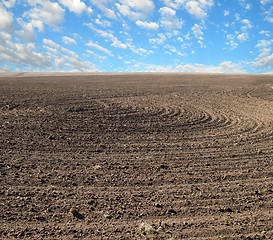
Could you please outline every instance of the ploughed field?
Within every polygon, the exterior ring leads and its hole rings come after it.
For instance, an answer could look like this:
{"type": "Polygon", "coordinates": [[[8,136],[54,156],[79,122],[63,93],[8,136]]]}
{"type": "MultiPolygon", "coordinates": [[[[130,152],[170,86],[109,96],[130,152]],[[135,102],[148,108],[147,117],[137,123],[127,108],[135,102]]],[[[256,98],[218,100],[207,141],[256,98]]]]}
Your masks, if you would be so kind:
{"type": "Polygon", "coordinates": [[[0,233],[1,239],[150,239],[273,239],[273,77],[264,75],[158,74],[82,74],[52,75],[26,74],[2,74],[0,80],[0,142],[1,146],[0,173],[0,233]]]}

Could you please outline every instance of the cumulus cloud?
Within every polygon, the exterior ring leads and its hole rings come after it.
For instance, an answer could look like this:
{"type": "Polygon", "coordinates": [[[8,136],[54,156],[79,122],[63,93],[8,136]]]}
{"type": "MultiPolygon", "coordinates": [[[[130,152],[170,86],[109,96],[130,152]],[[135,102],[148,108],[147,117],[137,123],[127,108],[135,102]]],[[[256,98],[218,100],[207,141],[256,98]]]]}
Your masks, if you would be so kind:
{"type": "Polygon", "coordinates": [[[248,19],[242,19],[241,21],[243,25],[241,29],[244,30],[246,30],[253,27],[248,19]]]}
{"type": "Polygon", "coordinates": [[[153,1],[151,0],[119,0],[120,3],[116,3],[116,6],[118,10],[122,15],[127,17],[132,20],[137,20],[144,19],[151,15],[153,12],[155,7],[153,1]]]}
{"type": "Polygon", "coordinates": [[[247,10],[250,10],[252,6],[251,6],[250,2],[249,4],[247,0],[239,0],[240,5],[247,10]]]}
{"type": "Polygon", "coordinates": [[[190,14],[194,16],[199,19],[205,19],[203,18],[207,17],[207,13],[208,9],[212,7],[214,4],[213,0],[190,0],[192,1],[187,1],[184,3],[184,7],[187,11],[190,14]]]}
{"type": "Polygon", "coordinates": [[[149,39],[149,42],[153,44],[160,45],[164,44],[164,42],[165,42],[167,38],[166,37],[163,33],[159,33],[158,36],[158,38],[155,38],[149,39]]]}
{"type": "Polygon", "coordinates": [[[151,30],[156,30],[160,27],[159,26],[157,23],[153,22],[146,22],[138,21],[137,20],[136,25],[144,29],[151,30]]]}
{"type": "Polygon", "coordinates": [[[9,12],[5,9],[1,3],[0,4],[0,29],[4,30],[8,30],[11,26],[13,22],[13,13],[9,12]]]}
{"type": "Polygon", "coordinates": [[[241,33],[238,34],[237,39],[241,42],[247,41],[248,39],[249,33],[248,35],[248,30],[253,27],[248,19],[242,19],[241,21],[242,25],[241,29],[241,33]]]}
{"type": "Polygon", "coordinates": [[[101,46],[96,43],[94,43],[91,41],[89,41],[86,45],[90,47],[92,47],[107,54],[111,56],[113,56],[111,52],[112,51],[110,51],[107,49],[101,46]]]}
{"type": "Polygon", "coordinates": [[[0,72],[11,72],[13,69],[10,67],[6,65],[2,66],[0,66],[0,72]]]}
{"type": "Polygon", "coordinates": [[[169,66],[165,66],[150,64],[146,66],[145,65],[145,70],[141,70],[141,71],[148,72],[173,72],[176,71],[172,68],[174,67],[169,66]]]}
{"type": "Polygon", "coordinates": [[[229,34],[226,36],[227,40],[225,43],[227,45],[231,47],[231,51],[232,50],[238,47],[238,44],[235,40],[235,36],[233,34],[229,34]]]}
{"type": "Polygon", "coordinates": [[[182,7],[191,15],[199,19],[203,19],[208,16],[207,15],[208,10],[214,5],[214,0],[162,0],[165,4],[167,6],[174,9],[178,9],[182,7]]]}
{"type": "Polygon", "coordinates": [[[263,49],[269,47],[273,42],[273,40],[259,40],[259,43],[255,46],[258,48],[263,49]]]}
{"type": "Polygon", "coordinates": [[[34,70],[35,69],[46,69],[46,68],[51,66],[51,62],[49,58],[46,54],[37,52],[36,49],[36,45],[34,44],[29,44],[13,43],[12,38],[10,34],[0,32],[0,61],[1,65],[7,63],[11,64],[21,69],[29,70],[30,69],[34,70]]]}
{"type": "Polygon", "coordinates": [[[270,37],[270,31],[267,31],[263,30],[258,33],[261,34],[262,34],[266,36],[266,37],[270,37]]]}
{"type": "Polygon", "coordinates": [[[16,2],[16,0],[5,0],[7,1],[3,0],[2,1],[2,3],[6,6],[4,7],[10,8],[14,7],[14,6],[16,2]]]}
{"type": "Polygon", "coordinates": [[[196,38],[198,39],[198,43],[202,46],[203,46],[203,39],[204,41],[203,34],[204,36],[203,30],[202,32],[203,27],[197,24],[194,24],[194,25],[191,29],[195,37],[196,38]]]}
{"type": "Polygon", "coordinates": [[[239,64],[238,64],[228,61],[224,62],[223,62],[217,66],[210,65],[196,64],[191,64],[179,65],[175,68],[179,71],[184,72],[193,72],[212,73],[245,73],[246,71],[241,68],[243,67],[239,64]]]}
{"type": "Polygon", "coordinates": [[[62,40],[65,44],[77,44],[75,40],[66,36],[64,36],[63,35],[62,40]]]}
{"type": "Polygon", "coordinates": [[[44,39],[43,42],[46,45],[42,46],[48,51],[52,53],[53,54],[48,54],[51,60],[54,64],[52,68],[49,70],[54,71],[68,71],[66,70],[72,71],[83,72],[98,71],[98,70],[94,65],[87,61],[82,60],[76,53],[65,48],[49,39],[44,39]]]}
{"type": "Polygon", "coordinates": [[[265,21],[272,23],[273,23],[273,7],[272,5],[269,9],[264,12],[265,17],[265,21]]]}
{"type": "Polygon", "coordinates": [[[101,35],[101,36],[111,40],[112,42],[112,44],[111,45],[117,48],[119,48],[126,49],[127,47],[127,45],[122,43],[120,43],[122,42],[118,40],[117,37],[116,37],[110,32],[99,30],[96,31],[101,35]]]}
{"type": "Polygon", "coordinates": [[[106,20],[103,20],[98,18],[94,20],[96,21],[95,22],[96,24],[101,26],[105,28],[107,27],[111,27],[111,22],[106,20]]]}
{"type": "Polygon", "coordinates": [[[169,31],[175,29],[179,29],[182,27],[183,21],[177,18],[176,15],[176,11],[168,7],[161,7],[158,12],[161,14],[160,25],[161,23],[162,27],[169,31]]]}
{"type": "Polygon", "coordinates": [[[224,10],[224,16],[229,16],[230,12],[226,10],[224,10]]]}
{"type": "Polygon", "coordinates": [[[267,52],[264,52],[257,57],[253,63],[254,66],[257,67],[263,68],[271,70],[273,70],[273,54],[270,55],[269,51],[265,51],[267,52]]]}
{"type": "Polygon", "coordinates": [[[65,10],[56,2],[51,2],[47,0],[28,0],[29,6],[30,4],[33,8],[28,11],[29,12],[25,12],[23,16],[32,19],[31,23],[35,24],[35,22],[42,22],[51,26],[55,28],[64,21],[64,14],[65,10]]]}
{"type": "Polygon", "coordinates": [[[37,34],[32,23],[27,23],[23,21],[20,19],[18,19],[18,23],[21,25],[22,29],[17,31],[16,32],[17,36],[19,36],[19,38],[26,42],[34,42],[35,39],[37,34]]]}
{"type": "Polygon", "coordinates": [[[127,45],[122,43],[122,42],[118,40],[118,38],[113,35],[112,31],[108,30],[109,31],[105,31],[95,28],[94,25],[89,23],[90,24],[86,24],[89,28],[96,32],[101,36],[112,41],[111,47],[112,46],[113,46],[117,48],[127,49],[127,45]]]}
{"type": "Polygon", "coordinates": [[[246,33],[242,33],[238,35],[237,38],[240,42],[243,42],[247,40],[248,36],[248,34],[246,33]]]}
{"type": "Polygon", "coordinates": [[[175,9],[179,9],[181,5],[185,2],[187,1],[185,0],[160,0],[163,1],[165,5],[171,8],[175,9]]]}
{"type": "Polygon", "coordinates": [[[114,0],[90,0],[90,2],[100,9],[105,15],[106,16],[113,19],[116,19],[117,17],[114,10],[110,7],[113,7],[114,3],[114,0]]]}
{"type": "Polygon", "coordinates": [[[254,62],[253,60],[253,66],[266,69],[273,70],[273,53],[271,53],[271,48],[269,47],[273,44],[273,40],[260,40],[256,47],[259,48],[260,52],[261,52],[255,60],[254,62]]]}
{"type": "Polygon", "coordinates": [[[176,53],[178,55],[182,56],[183,54],[179,51],[176,49],[176,47],[172,45],[167,44],[163,47],[165,48],[169,50],[170,51],[166,51],[166,53],[171,55],[172,53],[176,53]]]}
{"type": "Polygon", "coordinates": [[[101,56],[97,54],[90,50],[86,50],[87,53],[92,55],[101,60],[105,60],[107,58],[105,56],[101,56]]]}
{"type": "Polygon", "coordinates": [[[272,0],[262,0],[260,1],[262,5],[264,5],[272,2],[272,0]]]}
{"type": "Polygon", "coordinates": [[[69,9],[69,11],[76,13],[78,15],[80,15],[83,11],[87,11],[87,12],[91,13],[94,11],[89,7],[87,7],[85,3],[83,1],[79,0],[59,0],[59,4],[60,3],[69,9]]]}
{"type": "Polygon", "coordinates": [[[166,66],[150,64],[142,64],[144,63],[134,64],[135,68],[131,70],[138,72],[136,71],[148,72],[146,71],[153,72],[182,72],[203,73],[246,73],[246,72],[242,67],[240,64],[234,63],[230,61],[225,61],[227,62],[223,62],[216,66],[212,65],[196,64],[181,64],[174,66],[166,66]]]}

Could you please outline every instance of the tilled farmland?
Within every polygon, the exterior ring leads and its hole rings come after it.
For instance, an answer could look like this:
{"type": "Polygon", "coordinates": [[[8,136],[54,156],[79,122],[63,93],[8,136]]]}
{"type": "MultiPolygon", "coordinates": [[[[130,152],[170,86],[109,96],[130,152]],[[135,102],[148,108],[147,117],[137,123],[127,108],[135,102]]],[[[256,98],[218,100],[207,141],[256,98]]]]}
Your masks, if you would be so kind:
{"type": "Polygon", "coordinates": [[[41,74],[0,74],[0,138],[1,148],[0,171],[0,239],[190,239],[273,239],[273,77],[269,75],[182,74],[41,74]]]}

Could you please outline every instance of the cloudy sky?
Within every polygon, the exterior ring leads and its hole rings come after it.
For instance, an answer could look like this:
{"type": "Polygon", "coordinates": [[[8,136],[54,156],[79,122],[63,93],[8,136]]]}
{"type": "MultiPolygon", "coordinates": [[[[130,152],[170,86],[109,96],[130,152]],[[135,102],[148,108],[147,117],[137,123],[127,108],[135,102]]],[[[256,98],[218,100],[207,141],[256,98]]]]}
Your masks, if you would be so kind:
{"type": "Polygon", "coordinates": [[[133,72],[196,72],[251,73],[273,73],[273,0],[55,0],[1,0],[0,5],[0,71],[72,71],[133,72]]]}

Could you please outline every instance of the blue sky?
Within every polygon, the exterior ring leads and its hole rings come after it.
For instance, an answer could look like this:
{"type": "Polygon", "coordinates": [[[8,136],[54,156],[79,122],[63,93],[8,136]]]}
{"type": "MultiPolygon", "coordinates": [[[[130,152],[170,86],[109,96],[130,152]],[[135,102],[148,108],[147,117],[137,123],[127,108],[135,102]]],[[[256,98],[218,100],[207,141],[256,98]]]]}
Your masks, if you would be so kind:
{"type": "Polygon", "coordinates": [[[33,71],[52,72],[72,71],[95,72],[201,72],[224,73],[273,73],[273,0],[156,0],[60,0],[56,1],[48,0],[2,0],[0,4],[0,71],[33,71]]]}

